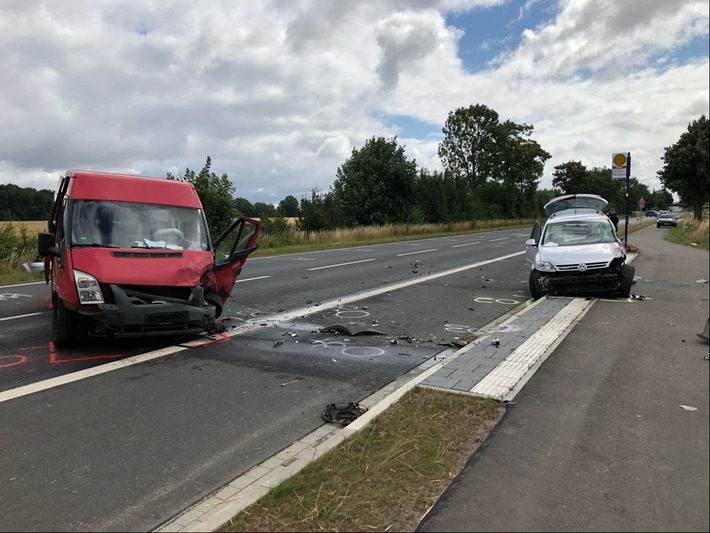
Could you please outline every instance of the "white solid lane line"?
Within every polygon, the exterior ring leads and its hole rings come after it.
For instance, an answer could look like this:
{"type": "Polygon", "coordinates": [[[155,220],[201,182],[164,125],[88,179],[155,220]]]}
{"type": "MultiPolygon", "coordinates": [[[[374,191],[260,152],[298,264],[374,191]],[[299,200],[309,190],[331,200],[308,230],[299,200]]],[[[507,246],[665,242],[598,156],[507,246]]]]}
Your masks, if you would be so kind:
{"type": "Polygon", "coordinates": [[[437,251],[439,249],[429,249],[425,250],[421,250],[419,251],[409,252],[405,253],[397,254],[397,258],[398,257],[410,255],[416,254],[429,252],[433,251],[437,251]]]}
{"type": "Polygon", "coordinates": [[[14,319],[23,318],[39,315],[43,313],[37,312],[36,313],[32,313],[28,314],[13,316],[4,318],[0,318],[0,321],[5,321],[14,319]]]}
{"type": "Polygon", "coordinates": [[[330,268],[355,264],[367,262],[376,260],[373,258],[369,259],[368,259],[350,262],[336,264],[319,267],[315,267],[306,269],[310,271],[330,268]]]}

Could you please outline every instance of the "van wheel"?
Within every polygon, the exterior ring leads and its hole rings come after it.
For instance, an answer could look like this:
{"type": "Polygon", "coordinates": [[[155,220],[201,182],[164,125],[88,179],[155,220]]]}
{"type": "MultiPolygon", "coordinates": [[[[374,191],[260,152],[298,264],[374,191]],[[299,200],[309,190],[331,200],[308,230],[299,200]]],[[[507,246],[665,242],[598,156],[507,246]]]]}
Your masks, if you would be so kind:
{"type": "Polygon", "coordinates": [[[533,299],[537,300],[542,297],[545,293],[541,286],[540,279],[540,274],[535,270],[531,270],[529,278],[529,288],[533,299]]]}
{"type": "Polygon", "coordinates": [[[55,297],[55,302],[53,308],[53,343],[56,348],[66,348],[71,346],[74,342],[77,319],[77,313],[66,308],[61,299],[55,297]]]}
{"type": "Polygon", "coordinates": [[[635,268],[631,265],[623,265],[620,272],[619,277],[619,291],[622,296],[627,298],[631,296],[631,291],[635,274],[635,268]]]}

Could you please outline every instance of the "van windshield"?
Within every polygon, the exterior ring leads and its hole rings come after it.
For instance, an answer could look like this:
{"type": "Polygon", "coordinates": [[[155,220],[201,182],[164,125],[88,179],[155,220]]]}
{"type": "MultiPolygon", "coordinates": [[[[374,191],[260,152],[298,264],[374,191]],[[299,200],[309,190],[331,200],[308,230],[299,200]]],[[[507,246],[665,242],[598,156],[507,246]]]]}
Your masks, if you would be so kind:
{"type": "Polygon", "coordinates": [[[71,222],[71,247],[83,246],[133,248],[163,248],[178,250],[210,250],[208,234],[205,220],[201,210],[190,208],[128,202],[78,200],[73,202],[71,222]]]}

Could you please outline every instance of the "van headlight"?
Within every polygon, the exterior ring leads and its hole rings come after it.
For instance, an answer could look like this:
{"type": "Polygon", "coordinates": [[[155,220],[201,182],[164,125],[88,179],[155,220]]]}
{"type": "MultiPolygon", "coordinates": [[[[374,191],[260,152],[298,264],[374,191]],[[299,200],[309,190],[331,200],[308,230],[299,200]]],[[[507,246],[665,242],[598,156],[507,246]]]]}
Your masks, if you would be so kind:
{"type": "Polygon", "coordinates": [[[79,304],[95,304],[104,303],[104,301],[100,287],[96,278],[84,272],[78,270],[74,270],[74,276],[79,298],[79,304]]]}
{"type": "Polygon", "coordinates": [[[546,260],[540,258],[536,258],[535,263],[535,269],[541,272],[555,272],[556,270],[553,264],[546,260]]]}

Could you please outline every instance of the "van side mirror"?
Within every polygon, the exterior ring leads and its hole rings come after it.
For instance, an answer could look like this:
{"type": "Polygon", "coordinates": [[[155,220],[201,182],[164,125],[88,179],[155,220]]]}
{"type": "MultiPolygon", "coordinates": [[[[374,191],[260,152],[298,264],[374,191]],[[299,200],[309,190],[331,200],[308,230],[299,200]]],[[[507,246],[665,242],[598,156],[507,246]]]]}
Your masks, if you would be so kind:
{"type": "Polygon", "coordinates": [[[52,233],[44,232],[40,232],[38,235],[38,250],[39,254],[43,257],[50,255],[59,256],[60,254],[59,249],[53,246],[54,242],[54,236],[52,233]]]}

